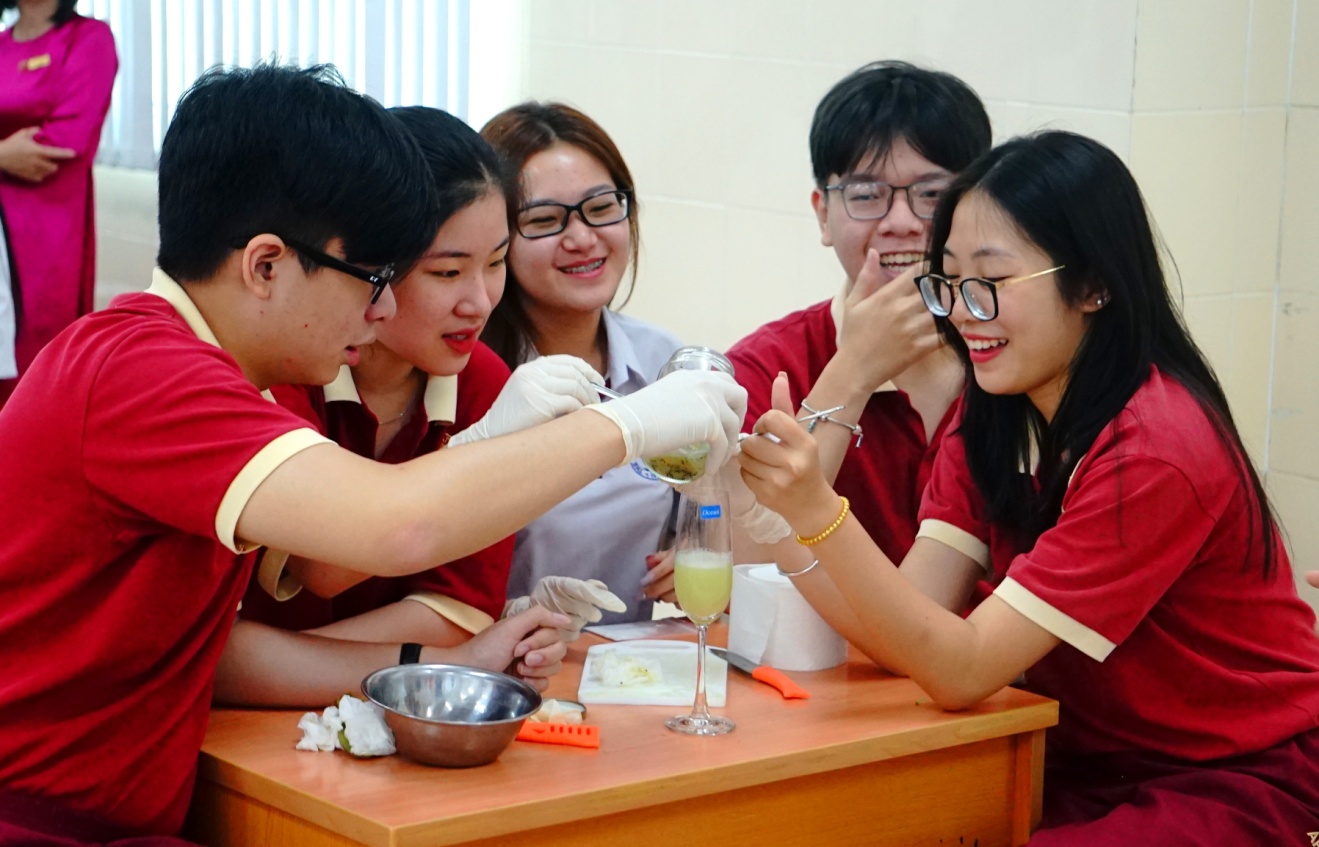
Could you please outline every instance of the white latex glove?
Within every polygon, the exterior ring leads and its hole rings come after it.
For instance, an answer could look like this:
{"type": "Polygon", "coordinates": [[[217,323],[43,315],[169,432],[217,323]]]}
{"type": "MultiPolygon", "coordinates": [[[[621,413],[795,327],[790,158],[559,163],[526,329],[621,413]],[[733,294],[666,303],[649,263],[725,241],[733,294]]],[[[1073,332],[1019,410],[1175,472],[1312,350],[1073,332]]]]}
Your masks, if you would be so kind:
{"type": "Polygon", "coordinates": [[[570,627],[564,631],[564,641],[573,641],[579,637],[581,628],[602,618],[602,609],[620,613],[627,609],[626,603],[609,591],[605,583],[597,579],[585,580],[561,576],[548,576],[540,579],[530,595],[512,599],[506,604],[502,617],[507,617],[524,611],[534,604],[568,616],[571,620],[570,627]]]}
{"type": "Polygon", "coordinates": [[[712,491],[722,490],[728,493],[730,517],[746,531],[753,540],[761,544],[772,544],[791,534],[793,530],[782,516],[759,503],[742,478],[740,465],[736,460],[741,445],[734,441],[734,448],[727,461],[713,474],[708,472],[696,480],[675,487],[684,495],[703,504],[712,501],[707,499],[712,491]]]}
{"type": "Polygon", "coordinates": [[[639,458],[651,458],[697,442],[708,442],[711,446],[706,465],[721,466],[728,454],[730,444],[735,444],[745,414],[747,394],[728,374],[711,371],[678,370],[626,397],[586,407],[609,418],[621,429],[626,447],[625,464],[639,458]]]}
{"type": "Polygon", "coordinates": [[[508,381],[485,416],[475,424],[450,439],[448,446],[456,446],[519,431],[556,418],[598,401],[599,397],[591,382],[603,384],[603,378],[583,360],[569,355],[550,355],[526,362],[513,371],[508,381]]]}

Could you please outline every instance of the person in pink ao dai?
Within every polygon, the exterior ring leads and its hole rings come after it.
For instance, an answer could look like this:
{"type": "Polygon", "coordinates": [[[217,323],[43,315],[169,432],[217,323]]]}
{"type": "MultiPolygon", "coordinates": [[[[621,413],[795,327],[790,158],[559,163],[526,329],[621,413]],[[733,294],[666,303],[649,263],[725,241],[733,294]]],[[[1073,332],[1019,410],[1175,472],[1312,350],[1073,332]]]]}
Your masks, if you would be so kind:
{"type": "MultiPolygon", "coordinates": [[[[0,0],[0,12],[16,7],[20,13],[14,24],[0,33],[0,202],[12,255],[17,326],[14,350],[19,378],[36,355],[61,330],[93,307],[95,268],[95,231],[92,168],[118,65],[113,35],[106,23],[75,14],[75,0],[0,0]]],[[[0,379],[0,407],[7,401],[18,379],[0,379]]]]}

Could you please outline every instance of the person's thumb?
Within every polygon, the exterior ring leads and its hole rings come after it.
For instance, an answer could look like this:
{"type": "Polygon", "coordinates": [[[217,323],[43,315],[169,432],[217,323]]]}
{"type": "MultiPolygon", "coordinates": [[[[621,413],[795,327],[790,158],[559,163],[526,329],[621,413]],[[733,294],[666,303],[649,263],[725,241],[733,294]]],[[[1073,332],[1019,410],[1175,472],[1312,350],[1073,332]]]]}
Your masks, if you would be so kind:
{"type": "Polygon", "coordinates": [[[876,250],[872,249],[867,251],[866,259],[847,298],[849,303],[855,303],[868,297],[880,288],[882,284],[882,278],[880,272],[879,254],[876,250]]]}
{"type": "Polygon", "coordinates": [[[792,401],[788,377],[785,372],[780,372],[776,377],[772,385],[771,396],[772,408],[795,417],[795,408],[792,401]]]}

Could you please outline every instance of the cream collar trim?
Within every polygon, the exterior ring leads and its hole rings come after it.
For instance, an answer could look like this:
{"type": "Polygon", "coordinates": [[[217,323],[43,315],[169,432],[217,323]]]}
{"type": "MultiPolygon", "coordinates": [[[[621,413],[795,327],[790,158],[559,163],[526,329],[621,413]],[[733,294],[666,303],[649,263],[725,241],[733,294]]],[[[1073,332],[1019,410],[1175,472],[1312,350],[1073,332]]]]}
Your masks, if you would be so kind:
{"type": "MultiPolygon", "coordinates": [[[[441,376],[429,375],[423,397],[423,409],[431,423],[452,424],[456,418],[457,388],[457,375],[441,376]]],[[[363,404],[354,380],[350,366],[343,365],[334,381],[324,387],[324,395],[327,402],[341,401],[363,404]]]]}
{"type": "MultiPolygon", "coordinates": [[[[213,346],[223,349],[203,316],[184,288],[157,266],[153,270],[151,283],[145,293],[160,297],[170,304],[199,339],[213,346]]],[[[262,390],[261,395],[274,403],[275,399],[269,390],[262,390]]]]}
{"type": "Polygon", "coordinates": [[[155,295],[167,301],[184,320],[199,339],[217,347],[221,346],[218,340],[200,312],[181,285],[158,267],[153,270],[151,283],[146,293],[155,295]]]}

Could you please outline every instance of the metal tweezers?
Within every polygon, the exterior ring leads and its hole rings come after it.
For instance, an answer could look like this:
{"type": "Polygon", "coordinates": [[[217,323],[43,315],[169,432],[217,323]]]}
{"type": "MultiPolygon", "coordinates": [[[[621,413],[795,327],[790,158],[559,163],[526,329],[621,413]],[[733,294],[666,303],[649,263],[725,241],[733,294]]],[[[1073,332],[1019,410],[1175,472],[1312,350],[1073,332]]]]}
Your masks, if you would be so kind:
{"type": "MultiPolygon", "coordinates": [[[[846,406],[841,405],[814,412],[796,419],[798,423],[808,423],[827,416],[836,412],[843,410],[846,406]]],[[[770,433],[765,433],[754,432],[750,433],[740,433],[738,437],[739,442],[751,437],[763,435],[777,442],[779,440],[770,433]]]]}

